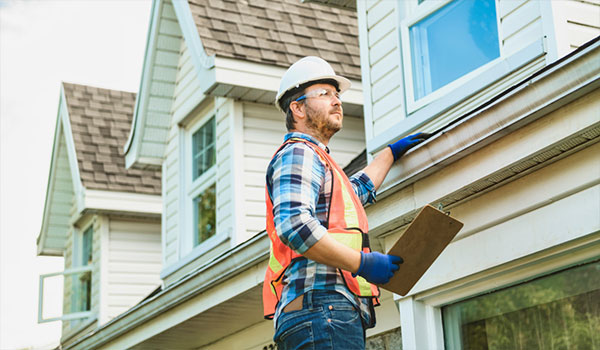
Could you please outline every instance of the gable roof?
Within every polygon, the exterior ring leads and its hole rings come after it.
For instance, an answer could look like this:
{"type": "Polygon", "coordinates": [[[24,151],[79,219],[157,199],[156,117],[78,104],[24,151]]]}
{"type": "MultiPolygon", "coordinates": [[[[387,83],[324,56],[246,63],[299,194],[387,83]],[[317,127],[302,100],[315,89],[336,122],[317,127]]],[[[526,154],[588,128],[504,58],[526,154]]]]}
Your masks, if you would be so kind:
{"type": "Polygon", "coordinates": [[[278,66],[286,68],[304,56],[313,55],[321,57],[329,62],[338,74],[357,80],[361,80],[358,34],[358,25],[356,13],[322,5],[302,3],[298,0],[209,0],[188,0],[203,45],[207,54],[278,66]]]}
{"type": "Polygon", "coordinates": [[[88,189],[92,189],[150,194],[161,195],[161,170],[150,170],[126,169],[123,148],[127,140],[132,123],[136,93],[125,92],[67,83],[63,83],[66,101],[81,181],[83,186],[88,189]]]}
{"type": "Polygon", "coordinates": [[[327,60],[337,73],[353,80],[352,87],[343,95],[344,109],[348,115],[362,116],[363,102],[358,35],[358,21],[355,12],[314,4],[303,3],[299,0],[188,0],[184,1],[154,0],[152,8],[141,82],[134,113],[133,126],[124,148],[127,167],[142,169],[156,169],[162,166],[166,149],[168,133],[173,120],[179,123],[203,102],[216,97],[222,97],[262,104],[273,104],[281,77],[289,66],[305,55],[317,55],[327,60]]]}

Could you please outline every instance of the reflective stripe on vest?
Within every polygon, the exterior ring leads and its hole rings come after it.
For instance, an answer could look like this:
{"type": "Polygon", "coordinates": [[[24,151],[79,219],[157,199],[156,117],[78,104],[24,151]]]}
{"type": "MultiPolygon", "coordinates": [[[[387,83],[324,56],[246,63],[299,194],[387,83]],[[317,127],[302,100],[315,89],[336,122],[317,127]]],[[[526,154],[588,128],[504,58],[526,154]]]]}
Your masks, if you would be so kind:
{"type": "MultiPolygon", "coordinates": [[[[332,190],[328,214],[327,229],[329,235],[337,241],[353,249],[366,252],[370,251],[367,234],[368,229],[367,218],[364,209],[349,180],[343,171],[324,150],[310,142],[300,138],[292,138],[284,143],[275,153],[273,157],[287,144],[297,142],[303,142],[314,150],[327,170],[331,172],[332,190]]],[[[285,272],[294,259],[299,259],[304,257],[281,242],[277,234],[273,218],[273,205],[267,190],[265,186],[265,195],[267,207],[267,232],[270,239],[270,256],[263,287],[263,302],[265,318],[272,318],[283,289],[282,280],[285,272]]],[[[353,277],[349,271],[339,270],[349,290],[356,296],[370,298],[379,296],[379,289],[359,276],[353,277]]]]}

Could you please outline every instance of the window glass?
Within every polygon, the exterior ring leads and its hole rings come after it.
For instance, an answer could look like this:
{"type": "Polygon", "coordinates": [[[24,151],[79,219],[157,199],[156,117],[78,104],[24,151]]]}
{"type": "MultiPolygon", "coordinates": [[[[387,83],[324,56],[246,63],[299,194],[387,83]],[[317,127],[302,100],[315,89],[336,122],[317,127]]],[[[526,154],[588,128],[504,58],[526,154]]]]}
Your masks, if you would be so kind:
{"type": "MultiPolygon", "coordinates": [[[[90,271],[83,272],[73,275],[73,300],[71,308],[73,312],[89,311],[91,307],[92,277],[90,271]]],[[[79,256],[80,256],[77,267],[84,267],[92,264],[93,254],[93,228],[91,226],[82,233],[79,256]]]]}
{"type": "Polygon", "coordinates": [[[456,0],[447,5],[410,27],[410,41],[414,95],[417,100],[444,86],[462,76],[500,56],[495,0],[456,0]]]}
{"type": "Polygon", "coordinates": [[[192,146],[193,166],[192,164],[193,176],[193,181],[214,165],[216,156],[215,152],[215,118],[213,117],[192,135],[192,146]]]}
{"type": "Polygon", "coordinates": [[[216,233],[216,221],[215,217],[216,213],[216,184],[210,186],[194,199],[195,226],[196,232],[194,242],[194,247],[211,237],[216,233]]]}
{"type": "Polygon", "coordinates": [[[597,349],[600,345],[600,261],[591,263],[566,270],[512,287],[447,306],[442,309],[446,349],[481,350],[578,349],[597,349]]]}

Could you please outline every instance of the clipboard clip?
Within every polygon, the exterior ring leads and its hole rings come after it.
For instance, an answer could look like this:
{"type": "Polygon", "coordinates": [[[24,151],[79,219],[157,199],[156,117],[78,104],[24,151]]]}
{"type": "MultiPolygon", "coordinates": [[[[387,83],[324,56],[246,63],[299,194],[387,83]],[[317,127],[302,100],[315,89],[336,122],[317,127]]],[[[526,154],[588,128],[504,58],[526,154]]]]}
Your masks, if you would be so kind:
{"type": "Polygon", "coordinates": [[[439,202],[437,206],[437,209],[442,212],[443,212],[447,215],[449,216],[450,215],[450,211],[445,211],[441,202],[439,202]]]}

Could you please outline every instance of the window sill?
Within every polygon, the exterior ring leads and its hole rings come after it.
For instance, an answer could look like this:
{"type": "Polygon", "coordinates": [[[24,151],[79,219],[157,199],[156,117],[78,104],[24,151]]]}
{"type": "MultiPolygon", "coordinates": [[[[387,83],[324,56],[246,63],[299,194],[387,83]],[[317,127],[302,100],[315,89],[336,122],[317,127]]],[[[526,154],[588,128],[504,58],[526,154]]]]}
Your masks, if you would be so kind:
{"type": "Polygon", "coordinates": [[[177,271],[186,266],[216,247],[229,240],[230,236],[229,234],[220,234],[212,237],[195,247],[187,254],[178,261],[162,270],[160,274],[160,278],[164,280],[166,278],[177,271]]]}
{"type": "Polygon", "coordinates": [[[488,67],[469,79],[461,80],[458,85],[452,83],[445,87],[443,91],[434,92],[438,98],[419,108],[414,107],[416,102],[408,101],[407,113],[415,109],[411,114],[407,114],[406,118],[401,120],[384,132],[367,141],[367,152],[372,154],[378,151],[399,137],[407,134],[430,121],[441,116],[445,112],[489,86],[512,73],[545,54],[546,50],[542,38],[520,50],[506,57],[491,63],[488,67]]]}

